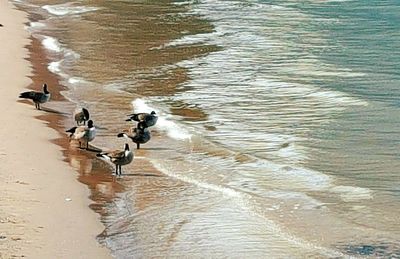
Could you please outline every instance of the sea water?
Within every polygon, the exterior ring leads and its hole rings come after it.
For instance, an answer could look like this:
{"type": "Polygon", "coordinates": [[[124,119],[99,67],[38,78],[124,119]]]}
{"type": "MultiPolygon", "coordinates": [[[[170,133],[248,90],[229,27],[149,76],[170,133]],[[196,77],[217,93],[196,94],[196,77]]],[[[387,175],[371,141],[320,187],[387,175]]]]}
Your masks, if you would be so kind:
{"type": "MultiPolygon", "coordinates": [[[[145,257],[275,257],[282,258],[371,256],[376,257],[400,257],[400,197],[399,112],[400,4],[396,1],[319,0],[291,1],[51,1],[27,0],[16,3],[38,17],[27,28],[43,45],[51,61],[47,66],[69,90],[63,94],[76,105],[88,107],[96,124],[101,126],[94,144],[103,148],[121,148],[124,142],[115,136],[121,129],[132,126],[125,122],[127,113],[156,111],[160,118],[152,129],[152,140],[137,151],[134,163],[123,168],[127,175],[120,179],[126,190],[108,207],[105,233],[101,238],[118,258],[145,257]],[[148,162],[162,176],[154,177],[140,166],[148,162]]],[[[99,184],[99,190],[110,191],[99,184]]]]}

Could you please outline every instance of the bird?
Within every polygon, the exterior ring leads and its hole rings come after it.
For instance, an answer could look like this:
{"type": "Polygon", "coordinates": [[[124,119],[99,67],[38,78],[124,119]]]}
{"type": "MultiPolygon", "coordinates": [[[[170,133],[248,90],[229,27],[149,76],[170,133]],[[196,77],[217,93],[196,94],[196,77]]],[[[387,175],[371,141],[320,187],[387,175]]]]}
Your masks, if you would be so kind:
{"type": "Polygon", "coordinates": [[[87,126],[82,125],[77,127],[74,127],[66,131],[67,132],[71,133],[70,135],[70,139],[78,140],[80,149],[82,146],[82,142],[86,142],[86,148],[87,150],[89,146],[89,142],[93,140],[95,138],[96,134],[96,129],[93,124],[93,120],[89,120],[87,126]]]}
{"type": "Polygon", "coordinates": [[[83,125],[86,125],[86,121],[89,120],[90,115],[88,110],[84,108],[78,108],[74,111],[73,116],[77,124],[78,125],[80,125],[83,121],[83,125]]]}
{"type": "Polygon", "coordinates": [[[101,157],[106,159],[110,161],[116,165],[116,172],[115,170],[116,175],[122,175],[122,166],[128,164],[132,162],[134,157],[134,153],[129,149],[129,144],[125,143],[125,147],[124,150],[118,150],[107,152],[103,152],[96,154],[97,157],[101,157]]]}
{"type": "Polygon", "coordinates": [[[21,93],[19,96],[19,98],[31,99],[35,104],[36,109],[41,110],[40,105],[41,104],[46,102],[50,100],[50,93],[48,90],[47,85],[45,82],[43,85],[43,92],[30,91],[21,93]]]}
{"type": "Polygon", "coordinates": [[[125,121],[132,121],[143,122],[145,123],[145,127],[150,127],[155,125],[158,119],[158,118],[155,111],[153,111],[149,114],[150,113],[135,113],[127,115],[127,116],[131,117],[125,121]]]}
{"type": "Polygon", "coordinates": [[[118,134],[117,137],[122,138],[120,137],[124,137],[132,140],[137,145],[137,149],[140,149],[140,144],[144,144],[148,142],[150,140],[151,136],[150,132],[147,127],[146,128],[144,122],[139,122],[136,128],[132,128],[129,130],[129,134],[128,134],[124,132],[118,134]]]}

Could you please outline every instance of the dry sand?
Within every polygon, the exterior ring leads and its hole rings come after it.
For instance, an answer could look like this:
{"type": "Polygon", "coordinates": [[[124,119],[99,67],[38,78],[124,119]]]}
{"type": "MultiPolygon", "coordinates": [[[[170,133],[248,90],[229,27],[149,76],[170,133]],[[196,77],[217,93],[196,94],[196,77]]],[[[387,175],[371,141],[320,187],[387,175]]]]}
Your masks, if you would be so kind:
{"type": "Polygon", "coordinates": [[[25,59],[28,53],[24,46],[30,43],[28,34],[24,29],[23,23],[27,21],[26,14],[17,10],[6,0],[0,0],[0,31],[0,116],[2,124],[0,130],[0,258],[26,257],[31,258],[110,258],[109,252],[96,241],[96,237],[105,227],[99,222],[98,215],[88,208],[90,202],[88,198],[89,192],[88,188],[77,181],[77,173],[63,161],[62,153],[59,146],[52,144],[50,140],[59,137],[57,132],[47,127],[44,122],[33,118],[46,112],[35,110],[34,105],[17,102],[18,96],[31,81],[27,76],[31,73],[30,63],[25,59]]]}

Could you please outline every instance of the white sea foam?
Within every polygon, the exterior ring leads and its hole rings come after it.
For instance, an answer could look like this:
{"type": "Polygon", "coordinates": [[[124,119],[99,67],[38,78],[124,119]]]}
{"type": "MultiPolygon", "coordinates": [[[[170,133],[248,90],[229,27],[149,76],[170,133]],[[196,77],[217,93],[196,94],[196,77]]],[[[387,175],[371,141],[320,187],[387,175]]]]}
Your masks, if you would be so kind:
{"type": "MultiPolygon", "coordinates": [[[[322,172],[306,168],[300,166],[286,165],[277,163],[263,159],[255,158],[255,161],[248,163],[244,163],[237,167],[237,170],[241,172],[250,172],[248,176],[256,182],[262,182],[264,181],[277,188],[284,190],[279,193],[284,197],[288,193],[295,191],[297,193],[307,191],[316,191],[330,193],[336,195],[345,202],[351,202],[361,200],[373,199],[373,193],[371,189],[355,186],[344,186],[335,184],[335,177],[322,172]]],[[[269,191],[266,193],[275,193],[269,191]]],[[[289,194],[287,197],[291,197],[289,194]]]]}
{"type": "Polygon", "coordinates": [[[66,65],[68,65],[74,62],[81,57],[80,56],[79,54],[69,49],[63,47],[62,45],[56,38],[48,36],[42,36],[42,45],[48,50],[58,55],[63,57],[57,61],[50,62],[48,65],[48,69],[49,71],[58,75],[67,80],[70,76],[64,72],[63,71],[62,67],[66,65]]]}
{"type": "Polygon", "coordinates": [[[64,61],[65,60],[61,60],[57,61],[54,61],[49,63],[48,67],[47,67],[49,71],[60,76],[61,78],[65,79],[69,78],[69,75],[63,72],[62,68],[62,64],[64,61]]]}
{"type": "Polygon", "coordinates": [[[74,77],[72,77],[68,79],[68,83],[71,84],[78,84],[84,82],[84,80],[80,78],[74,77]]]}
{"type": "MultiPolygon", "coordinates": [[[[201,188],[221,193],[224,197],[229,197],[236,202],[237,205],[246,210],[253,215],[263,219],[264,222],[269,229],[284,239],[301,247],[315,251],[317,250],[321,253],[329,257],[347,257],[339,251],[319,246],[297,237],[283,230],[281,226],[275,222],[266,217],[263,209],[260,212],[252,203],[252,199],[251,195],[239,191],[225,186],[206,182],[189,177],[184,174],[177,172],[178,170],[170,168],[164,163],[157,160],[152,160],[154,166],[161,172],[171,177],[173,177],[182,181],[193,184],[201,188]]],[[[271,196],[283,196],[278,192],[270,192],[271,196]]],[[[316,205],[320,205],[320,203],[316,201],[316,205]]],[[[305,198],[301,194],[300,197],[305,198]]],[[[268,207],[265,210],[270,210],[268,207]]]]}
{"type": "MultiPolygon", "coordinates": [[[[301,206],[301,208],[305,209],[309,209],[317,207],[321,207],[325,204],[303,193],[286,191],[274,190],[276,191],[268,191],[263,194],[267,197],[274,198],[286,200],[294,200],[301,201],[303,202],[301,206]]],[[[297,205],[296,208],[300,208],[300,205],[297,205]]]]}
{"type": "Polygon", "coordinates": [[[80,55],[74,51],[69,49],[65,49],[65,48],[63,49],[64,55],[66,60],[71,61],[75,61],[75,60],[80,58],[80,55]]]}
{"type": "Polygon", "coordinates": [[[50,13],[54,15],[61,16],[79,14],[98,10],[99,8],[94,7],[80,6],[71,6],[73,5],[66,3],[68,4],[52,5],[46,5],[42,7],[44,9],[50,13]]]}
{"type": "Polygon", "coordinates": [[[160,115],[160,111],[156,109],[153,107],[149,106],[145,100],[139,98],[132,101],[132,104],[134,108],[134,112],[137,113],[142,112],[146,112],[148,113],[152,111],[155,111],[158,116],[156,127],[161,130],[166,132],[168,136],[174,139],[181,140],[190,140],[192,136],[187,130],[180,126],[175,122],[173,121],[173,117],[170,115],[160,115]]]}
{"type": "Polygon", "coordinates": [[[179,126],[174,122],[164,117],[159,117],[158,121],[157,122],[157,127],[162,128],[160,129],[166,130],[169,137],[179,140],[184,140],[191,139],[191,134],[186,130],[179,126]]]}
{"type": "Polygon", "coordinates": [[[62,50],[61,44],[60,44],[58,40],[54,38],[49,36],[45,36],[43,40],[42,39],[42,43],[45,48],[54,52],[61,52],[62,50]]]}
{"type": "Polygon", "coordinates": [[[341,197],[343,201],[348,202],[352,202],[362,200],[368,200],[373,198],[373,195],[371,190],[366,188],[351,186],[335,186],[330,189],[330,191],[337,194],[341,197]]]}
{"type": "Polygon", "coordinates": [[[37,29],[44,28],[46,25],[44,23],[38,22],[30,22],[30,27],[33,28],[37,29]]]}
{"type": "Polygon", "coordinates": [[[332,187],[333,178],[328,175],[318,171],[300,167],[296,166],[283,165],[268,161],[258,159],[258,161],[252,163],[244,164],[241,169],[245,170],[250,167],[258,171],[263,170],[265,179],[269,181],[272,181],[283,188],[305,190],[316,191],[320,191],[325,190],[332,187]]]}
{"type": "Polygon", "coordinates": [[[50,63],[49,63],[48,67],[49,71],[54,73],[57,74],[61,72],[60,65],[62,61],[55,61],[50,63]]]}

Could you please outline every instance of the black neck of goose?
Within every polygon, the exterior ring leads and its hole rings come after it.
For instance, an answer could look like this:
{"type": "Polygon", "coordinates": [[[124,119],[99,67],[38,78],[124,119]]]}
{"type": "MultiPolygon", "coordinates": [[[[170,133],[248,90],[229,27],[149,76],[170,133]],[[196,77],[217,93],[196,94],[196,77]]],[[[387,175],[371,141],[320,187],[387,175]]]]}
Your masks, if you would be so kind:
{"type": "Polygon", "coordinates": [[[82,107],[82,111],[86,120],[90,119],[89,118],[89,113],[87,109],[83,108],[82,107]]]}
{"type": "Polygon", "coordinates": [[[126,142],[125,147],[125,151],[129,151],[130,149],[129,150],[129,146],[126,142]]]}
{"type": "Polygon", "coordinates": [[[43,87],[43,91],[45,94],[49,94],[49,92],[47,88],[47,84],[44,84],[43,87]]]}
{"type": "Polygon", "coordinates": [[[90,120],[88,122],[88,128],[92,128],[93,126],[93,122],[94,121],[90,120]]]}

